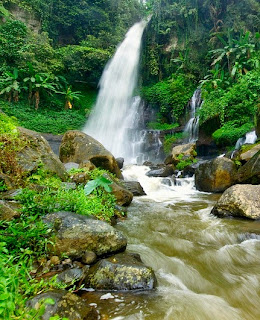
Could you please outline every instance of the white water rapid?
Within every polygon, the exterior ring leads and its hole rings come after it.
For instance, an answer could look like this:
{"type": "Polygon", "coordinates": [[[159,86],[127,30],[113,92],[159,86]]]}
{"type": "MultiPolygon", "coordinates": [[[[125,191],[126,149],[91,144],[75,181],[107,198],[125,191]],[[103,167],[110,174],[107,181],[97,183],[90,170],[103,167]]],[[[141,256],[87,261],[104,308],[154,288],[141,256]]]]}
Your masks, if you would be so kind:
{"type": "Polygon", "coordinates": [[[199,116],[196,115],[196,113],[200,108],[202,104],[201,94],[201,90],[197,89],[194,93],[191,100],[189,105],[190,111],[190,118],[186,125],[184,130],[184,134],[187,135],[186,142],[195,142],[198,140],[199,128],[199,116]]]}
{"type": "Polygon", "coordinates": [[[142,35],[147,22],[141,21],[133,26],[128,32],[124,40],[119,46],[115,54],[105,68],[100,81],[100,89],[96,104],[92,113],[83,130],[83,131],[96,139],[100,142],[116,157],[123,157],[126,159],[133,159],[133,148],[131,144],[131,132],[136,126],[136,115],[140,106],[140,100],[133,98],[133,93],[136,86],[140,55],[142,35]]]}
{"type": "Polygon", "coordinates": [[[240,149],[242,145],[247,144],[254,144],[256,142],[257,138],[256,132],[254,131],[253,131],[246,133],[247,134],[243,137],[238,139],[235,146],[235,150],[239,150],[240,149]]]}

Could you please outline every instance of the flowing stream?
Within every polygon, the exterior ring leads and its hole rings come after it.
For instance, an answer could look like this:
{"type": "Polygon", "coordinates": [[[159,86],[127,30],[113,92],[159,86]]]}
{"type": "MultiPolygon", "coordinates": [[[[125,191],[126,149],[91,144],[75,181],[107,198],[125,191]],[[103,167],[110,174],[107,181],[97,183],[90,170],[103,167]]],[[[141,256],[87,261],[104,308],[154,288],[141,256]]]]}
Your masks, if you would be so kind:
{"type": "Polygon", "coordinates": [[[142,166],[127,166],[123,172],[126,179],[140,181],[148,196],[135,198],[128,211],[128,218],[117,225],[117,229],[121,230],[128,238],[128,251],[139,253],[144,263],[154,269],[158,282],[156,290],[149,292],[123,293],[113,292],[108,296],[103,293],[87,293],[88,300],[94,303],[98,303],[101,314],[105,314],[104,319],[123,320],[143,319],[148,320],[260,320],[260,241],[260,222],[243,220],[227,219],[220,219],[210,215],[210,210],[220,195],[197,192],[194,188],[193,178],[185,179],[180,179],[180,186],[166,186],[161,183],[162,178],[149,178],[145,174],[150,168],[142,166]],[[102,299],[107,296],[111,299],[102,299]]]}
{"type": "MultiPolygon", "coordinates": [[[[260,221],[247,221],[231,219],[219,219],[209,214],[219,195],[197,192],[194,187],[193,179],[180,179],[170,186],[162,184],[162,178],[149,178],[145,174],[150,168],[143,166],[130,165],[125,167],[123,173],[126,180],[138,180],[148,195],[135,198],[128,211],[128,218],[118,224],[116,228],[122,231],[128,239],[127,251],[139,253],[144,263],[154,269],[158,282],[156,290],[147,292],[113,292],[107,293],[87,292],[86,296],[91,305],[95,306],[102,315],[101,319],[128,320],[260,320],[260,221]]],[[[127,34],[125,39],[118,48],[113,58],[105,69],[100,82],[100,91],[94,111],[84,130],[102,143],[116,156],[122,156],[129,159],[128,163],[136,162],[136,154],[141,154],[140,164],[149,151],[158,159],[156,148],[160,145],[158,133],[151,131],[151,137],[157,137],[151,150],[142,151],[149,133],[141,130],[139,119],[141,102],[139,98],[132,98],[136,83],[142,36],[146,23],[141,22],[134,25],[127,34]]],[[[195,110],[201,105],[200,92],[196,91],[192,100],[189,133],[190,142],[196,140],[198,132],[198,123],[195,110]]]]}

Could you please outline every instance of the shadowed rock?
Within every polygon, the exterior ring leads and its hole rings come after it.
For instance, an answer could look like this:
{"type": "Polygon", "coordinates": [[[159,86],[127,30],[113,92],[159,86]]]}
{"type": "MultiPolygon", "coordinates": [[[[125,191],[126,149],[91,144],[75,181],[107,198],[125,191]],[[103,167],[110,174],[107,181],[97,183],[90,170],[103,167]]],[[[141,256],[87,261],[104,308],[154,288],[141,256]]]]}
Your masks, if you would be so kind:
{"type": "Polygon", "coordinates": [[[80,164],[87,160],[91,161],[95,166],[105,169],[115,174],[118,178],[122,179],[122,174],[114,157],[103,145],[96,140],[90,136],[82,132],[76,130],[72,130],[66,132],[63,137],[60,147],[60,157],[61,161],[65,163],[70,162],[74,162],[80,164]]]}

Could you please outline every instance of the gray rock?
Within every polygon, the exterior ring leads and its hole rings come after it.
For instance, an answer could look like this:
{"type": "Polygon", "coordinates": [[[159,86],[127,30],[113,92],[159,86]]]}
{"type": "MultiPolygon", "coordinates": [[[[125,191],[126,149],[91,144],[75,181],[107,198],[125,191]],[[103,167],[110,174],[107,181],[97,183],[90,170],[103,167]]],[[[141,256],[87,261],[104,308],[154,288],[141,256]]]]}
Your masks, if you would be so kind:
{"type": "Polygon", "coordinates": [[[98,256],[113,254],[114,253],[125,250],[127,243],[127,241],[123,234],[115,229],[107,223],[103,221],[96,220],[92,218],[70,212],[61,211],[47,215],[43,219],[44,223],[52,224],[56,234],[54,248],[53,247],[54,254],[60,255],[64,254],[72,257],[79,258],[83,257],[86,251],[93,251],[98,256]]]}
{"type": "Polygon", "coordinates": [[[98,290],[150,290],[155,287],[156,279],[153,270],[142,263],[139,255],[134,254],[130,254],[122,253],[124,254],[119,254],[106,259],[101,260],[97,264],[90,268],[88,275],[85,281],[87,286],[89,286],[98,290]]]}
{"type": "Polygon", "coordinates": [[[41,318],[43,320],[49,320],[52,316],[57,315],[61,317],[61,318],[65,317],[71,320],[81,320],[85,319],[92,320],[98,320],[98,313],[91,307],[87,303],[87,301],[81,298],[75,294],[68,292],[64,290],[56,290],[40,294],[31,299],[27,303],[27,307],[31,309],[39,309],[46,299],[51,299],[53,302],[53,304],[45,304],[45,311],[41,318]]]}
{"type": "Polygon", "coordinates": [[[123,187],[129,191],[135,196],[139,196],[146,195],[146,194],[141,185],[138,181],[121,181],[120,183],[123,187]]]}
{"type": "Polygon", "coordinates": [[[66,132],[63,137],[60,147],[60,157],[61,161],[65,163],[70,162],[81,163],[87,160],[91,161],[95,166],[105,169],[115,174],[118,178],[122,178],[121,172],[114,157],[103,145],[93,138],[82,132],[76,130],[72,130],[66,132]]]}
{"type": "Polygon", "coordinates": [[[64,166],[57,156],[55,155],[50,146],[44,137],[40,134],[34,131],[29,130],[21,127],[17,127],[20,133],[20,138],[26,141],[24,148],[17,153],[17,160],[18,164],[21,169],[22,173],[28,173],[32,172],[36,170],[40,164],[43,164],[45,169],[52,173],[57,174],[60,178],[64,180],[68,177],[64,166]]]}
{"type": "Polygon", "coordinates": [[[212,210],[211,213],[217,216],[222,217],[230,216],[237,217],[246,218],[255,220],[256,219],[260,219],[260,186],[248,185],[240,185],[238,184],[231,187],[225,191],[212,210]]]}
{"type": "Polygon", "coordinates": [[[195,184],[197,189],[201,191],[212,192],[222,192],[234,184],[235,184],[237,176],[237,171],[236,166],[232,160],[223,157],[221,158],[217,158],[213,160],[202,163],[195,171],[195,184]]]}

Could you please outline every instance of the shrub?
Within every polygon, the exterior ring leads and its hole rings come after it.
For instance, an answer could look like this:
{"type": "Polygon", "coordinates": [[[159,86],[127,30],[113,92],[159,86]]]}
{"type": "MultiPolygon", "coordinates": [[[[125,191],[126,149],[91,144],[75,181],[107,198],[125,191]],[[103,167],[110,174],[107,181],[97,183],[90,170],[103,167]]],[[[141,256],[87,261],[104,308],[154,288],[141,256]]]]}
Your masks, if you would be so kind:
{"type": "Polygon", "coordinates": [[[212,136],[218,145],[234,145],[238,139],[244,135],[248,132],[253,128],[253,124],[251,123],[246,123],[241,126],[235,122],[227,122],[219,129],[214,132],[212,136]]]}
{"type": "Polygon", "coordinates": [[[170,123],[179,119],[184,112],[187,105],[193,94],[195,87],[191,79],[184,75],[173,75],[172,78],[165,80],[159,82],[149,87],[143,87],[142,92],[142,97],[153,107],[158,107],[161,118],[164,118],[164,122],[170,123]]]}

